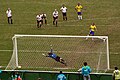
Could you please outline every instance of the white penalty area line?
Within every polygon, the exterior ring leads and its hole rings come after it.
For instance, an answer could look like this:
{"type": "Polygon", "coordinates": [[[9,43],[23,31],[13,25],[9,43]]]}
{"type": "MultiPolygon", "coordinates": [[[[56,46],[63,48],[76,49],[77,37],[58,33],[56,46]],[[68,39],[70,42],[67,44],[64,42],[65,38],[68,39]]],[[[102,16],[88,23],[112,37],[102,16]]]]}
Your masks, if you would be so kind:
{"type": "MultiPolygon", "coordinates": [[[[86,20],[84,21],[89,20],[103,20],[108,19],[106,20],[113,19],[120,19],[120,17],[111,17],[107,18],[98,18],[86,19],[82,19],[83,21],[86,20]]],[[[76,20],[78,19],[74,20],[63,21],[59,22],[58,20],[58,23],[64,23],[67,22],[65,23],[69,22],[82,21],[80,20],[76,20]]],[[[14,25],[22,25],[20,26],[25,25],[35,25],[36,27],[36,24],[11,24],[14,25]]],[[[66,26],[80,26],[80,25],[63,25],[66,26]]],[[[112,25],[99,25],[102,26],[114,26],[112,25]]],[[[46,24],[48,25],[52,25],[52,23],[48,23],[50,24],[46,24]]],[[[1,25],[9,25],[7,24],[0,24],[1,25]]],[[[81,27],[82,26],[84,25],[81,25],[81,27]]],[[[62,26],[62,25],[61,24],[61,26],[62,26]]]]}
{"type": "MultiPolygon", "coordinates": [[[[58,26],[90,26],[88,25],[59,25],[58,23],[58,26]]],[[[34,24],[20,24],[22,26],[26,26],[24,25],[28,26],[32,25],[33,26],[37,26],[34,24]]],[[[113,25],[96,25],[99,26],[115,26],[113,25]]],[[[42,26],[45,27],[43,26],[48,27],[50,27],[47,25],[51,25],[49,24],[45,25],[42,26]]],[[[13,24],[17,26],[18,25],[20,25],[18,24],[13,24]]],[[[7,25],[5,24],[0,24],[1,25],[7,25]]],[[[50,26],[55,26],[56,25],[52,25],[50,26]]],[[[62,23],[61,21],[60,23],[62,23]]]]}
{"type": "MultiPolygon", "coordinates": [[[[69,27],[74,26],[91,26],[89,25],[57,25],[60,26],[71,26],[69,27]]],[[[96,25],[99,26],[115,26],[113,25],[96,25]]]]}
{"type": "MultiPolygon", "coordinates": [[[[32,50],[31,51],[29,50],[18,50],[21,52],[33,52],[31,53],[36,52],[34,53],[38,52],[37,53],[41,52],[46,53],[50,51],[38,51],[34,50],[36,51],[32,50]]],[[[73,53],[75,51],[53,51],[56,53],[73,53]]],[[[14,50],[0,50],[0,52],[12,52],[14,50]]],[[[98,52],[75,52],[78,53],[100,53],[98,52]]],[[[114,52],[110,52],[110,54],[120,55],[119,54],[119,53],[114,52]]]]}
{"type": "MultiPolygon", "coordinates": [[[[109,17],[107,18],[95,18],[83,19],[85,18],[81,19],[84,21],[85,19],[85,21],[90,20],[103,20],[108,19],[106,20],[113,19],[120,19],[120,17],[109,17]]],[[[77,19],[75,20],[71,20],[60,22],[58,20],[58,23],[69,22],[82,21],[77,19]]]]}
{"type": "MultiPolygon", "coordinates": [[[[18,50],[18,52],[23,52],[36,53],[47,53],[51,51],[44,51],[32,50],[18,50]]],[[[98,52],[80,52],[68,51],[53,51],[56,53],[74,53],[72,52],[77,53],[100,53],[98,52]]],[[[14,50],[0,50],[0,52],[12,52],[14,50]]],[[[103,51],[103,53],[104,53],[104,52],[103,51]]]]}
{"type": "Polygon", "coordinates": [[[12,52],[14,50],[0,50],[0,52],[12,52]]]}
{"type": "MultiPolygon", "coordinates": [[[[57,5],[61,5],[61,3],[58,3],[56,4],[53,2],[50,3],[49,1],[48,3],[41,1],[43,2],[34,1],[30,1],[23,0],[19,1],[16,1],[8,3],[7,4],[11,4],[11,3],[14,4],[18,4],[29,3],[27,4],[32,3],[37,4],[35,3],[40,4],[42,4],[47,5],[45,4],[57,5]]],[[[6,4],[7,3],[6,2],[2,2],[2,4],[6,4]]]]}

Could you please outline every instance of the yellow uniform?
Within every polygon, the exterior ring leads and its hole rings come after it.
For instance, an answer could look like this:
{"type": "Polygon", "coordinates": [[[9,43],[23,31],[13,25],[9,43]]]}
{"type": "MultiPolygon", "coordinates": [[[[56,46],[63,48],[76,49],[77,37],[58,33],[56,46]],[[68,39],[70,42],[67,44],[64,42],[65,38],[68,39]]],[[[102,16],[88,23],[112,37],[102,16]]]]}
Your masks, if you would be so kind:
{"type": "Polygon", "coordinates": [[[94,32],[96,28],[95,24],[94,27],[92,24],[90,27],[90,30],[94,32]]]}
{"type": "Polygon", "coordinates": [[[91,25],[90,28],[90,33],[88,34],[93,36],[94,34],[95,29],[96,31],[96,26],[95,25],[91,25]]]}
{"type": "Polygon", "coordinates": [[[78,5],[74,8],[78,11],[76,12],[81,12],[81,11],[83,7],[80,5],[78,5]]]}
{"type": "Polygon", "coordinates": [[[116,70],[112,73],[114,73],[115,79],[116,80],[120,80],[120,71],[118,70],[116,70]]]}

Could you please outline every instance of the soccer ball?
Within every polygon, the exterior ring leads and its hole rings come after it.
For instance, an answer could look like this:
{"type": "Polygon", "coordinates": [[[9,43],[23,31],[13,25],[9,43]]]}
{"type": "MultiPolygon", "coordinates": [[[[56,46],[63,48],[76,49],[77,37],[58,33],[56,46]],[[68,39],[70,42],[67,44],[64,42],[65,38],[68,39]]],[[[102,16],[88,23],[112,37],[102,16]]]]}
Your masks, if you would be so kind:
{"type": "Polygon", "coordinates": [[[105,40],[107,39],[103,38],[103,42],[107,41],[105,40]]]}
{"type": "Polygon", "coordinates": [[[18,66],[18,68],[21,68],[21,66],[18,66]]]}

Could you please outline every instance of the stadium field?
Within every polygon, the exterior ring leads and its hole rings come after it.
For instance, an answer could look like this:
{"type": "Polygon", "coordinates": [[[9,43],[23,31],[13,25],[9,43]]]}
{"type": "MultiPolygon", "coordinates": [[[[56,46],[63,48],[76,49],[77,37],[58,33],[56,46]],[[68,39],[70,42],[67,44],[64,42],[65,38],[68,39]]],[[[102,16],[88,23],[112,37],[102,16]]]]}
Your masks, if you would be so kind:
{"type": "Polygon", "coordinates": [[[112,69],[115,67],[113,66],[118,66],[120,68],[120,43],[120,36],[119,38],[120,30],[119,26],[120,24],[120,11],[119,7],[120,3],[120,0],[81,0],[80,4],[81,3],[83,7],[83,20],[77,20],[77,15],[75,9],[74,9],[77,4],[80,1],[76,0],[31,0],[1,0],[0,3],[0,48],[0,58],[1,56],[0,65],[3,66],[7,66],[8,63],[11,57],[13,48],[12,37],[15,35],[13,34],[18,34],[45,35],[74,35],[85,36],[88,34],[89,30],[89,24],[90,26],[93,21],[96,25],[98,30],[95,34],[95,35],[100,36],[109,36],[109,40],[110,56],[110,68],[112,69]],[[39,29],[36,26],[36,15],[43,12],[47,14],[48,25],[43,25],[43,27],[39,29]],[[53,25],[52,24],[52,12],[55,10],[53,9],[57,9],[59,12],[58,27],[56,27],[53,25]],[[68,13],[68,19],[67,21],[63,21],[62,19],[62,15],[60,11],[61,6],[62,4],[66,4],[65,5],[68,9],[67,15],[68,13]],[[8,7],[10,7],[12,11],[13,19],[13,24],[7,24],[7,22],[6,11],[8,7]]]}

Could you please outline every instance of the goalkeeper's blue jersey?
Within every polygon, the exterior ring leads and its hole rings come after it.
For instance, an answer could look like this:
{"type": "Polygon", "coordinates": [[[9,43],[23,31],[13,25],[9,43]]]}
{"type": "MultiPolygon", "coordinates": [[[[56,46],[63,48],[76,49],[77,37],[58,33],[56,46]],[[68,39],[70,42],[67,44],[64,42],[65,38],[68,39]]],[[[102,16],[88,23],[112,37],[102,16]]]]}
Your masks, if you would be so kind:
{"type": "Polygon", "coordinates": [[[56,59],[57,55],[53,53],[48,56],[54,59],[56,59]]]}
{"type": "Polygon", "coordinates": [[[51,54],[48,56],[54,59],[58,58],[56,57],[58,56],[54,53],[53,53],[53,49],[52,49],[49,51],[53,54],[51,54]]]}
{"type": "Polygon", "coordinates": [[[57,76],[57,80],[66,80],[66,76],[64,74],[60,74],[57,76]]]}

